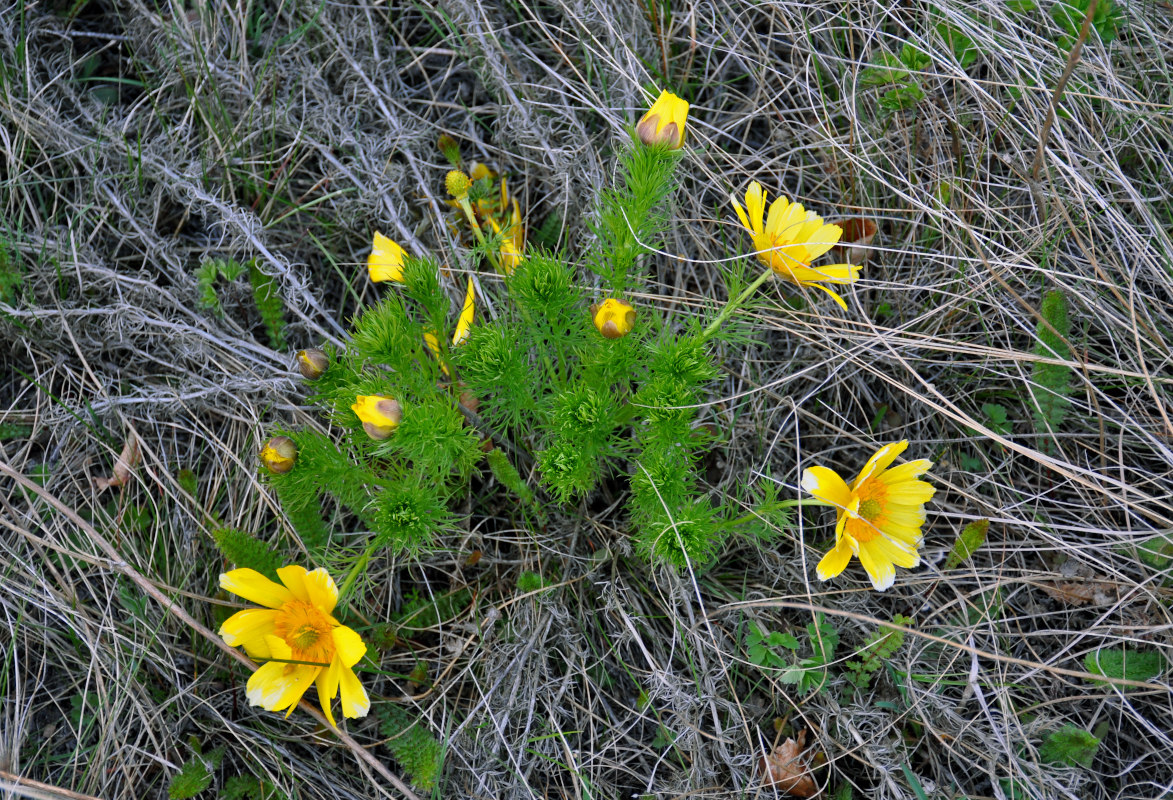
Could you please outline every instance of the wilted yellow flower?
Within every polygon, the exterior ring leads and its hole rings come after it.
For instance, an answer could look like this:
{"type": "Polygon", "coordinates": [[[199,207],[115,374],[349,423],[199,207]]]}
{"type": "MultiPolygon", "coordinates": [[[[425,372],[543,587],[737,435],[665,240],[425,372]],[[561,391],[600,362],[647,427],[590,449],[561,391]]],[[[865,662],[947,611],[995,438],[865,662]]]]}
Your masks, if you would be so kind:
{"type": "Polygon", "coordinates": [[[475,293],[473,279],[469,276],[465,298],[452,341],[453,346],[458,346],[464,343],[469,335],[475,312],[475,293]]]}
{"type": "Polygon", "coordinates": [[[260,454],[260,459],[268,471],[275,474],[285,474],[292,470],[295,464],[297,456],[297,448],[293,440],[285,436],[277,436],[271,438],[265,443],[260,454]]]}
{"type": "Polygon", "coordinates": [[[356,402],[350,407],[362,422],[364,429],[372,439],[381,440],[390,436],[402,419],[402,406],[397,400],[377,395],[370,396],[356,396],[356,402]]]}
{"type": "Polygon", "coordinates": [[[636,125],[636,134],[645,145],[659,145],[666,146],[670,149],[679,149],[684,144],[689,103],[665,89],[649,110],[636,125]]]}
{"type": "Polygon", "coordinates": [[[305,379],[313,381],[318,379],[323,375],[330,365],[329,358],[325,352],[317,348],[309,348],[298,351],[296,358],[298,369],[305,379]]]}
{"type": "Polygon", "coordinates": [[[768,219],[765,215],[765,195],[760,184],[755,181],[750,184],[745,196],[746,208],[742,208],[735,197],[731,198],[739,219],[751,235],[758,259],[781,277],[803,286],[811,286],[827,292],[845,311],[847,307],[842,297],[821,283],[850,284],[857,281],[860,267],[847,264],[838,264],[815,268],[809,267],[812,261],[825,253],[838,243],[843,232],[839,226],[825,224],[820,216],[781,196],[770,205],[768,219]]]}
{"type": "Polygon", "coordinates": [[[874,454],[850,486],[834,470],[818,466],[804,469],[801,486],[817,498],[837,508],[836,545],[818,564],[817,571],[821,581],[841,574],[853,554],[857,555],[876,590],[883,591],[893,584],[896,566],[912,568],[919,564],[918,548],[924,543],[921,528],[925,521],[924,505],[936,494],[932,484],[916,479],[931,468],[933,462],[921,459],[890,468],[891,463],[909,446],[907,440],[886,445],[874,454]]]}
{"type": "Polygon", "coordinates": [[[342,711],[346,718],[364,717],[369,711],[370,700],[353,669],[366,652],[366,646],[357,632],[339,623],[331,614],[338,600],[338,589],[326,570],[319,568],[309,572],[302,566],[290,565],[276,570],[282,584],[275,583],[253,569],[237,569],[220,575],[220,587],[266,608],[240,610],[223,623],[218,634],[231,646],[243,646],[250,657],[265,661],[248,680],[246,690],[249,702],[271,711],[287,710],[287,718],[312,683],[316,682],[319,701],[329,724],[335,725],[331,707],[333,698],[340,694],[342,711]]]}
{"type": "Polygon", "coordinates": [[[404,250],[395,242],[376,231],[374,235],[372,250],[367,263],[370,279],[374,282],[390,281],[403,282],[403,274],[404,250]]]}
{"type": "Polygon", "coordinates": [[[612,298],[607,298],[602,304],[592,305],[591,310],[594,325],[605,338],[616,339],[627,335],[633,328],[636,318],[636,313],[632,306],[622,301],[612,298]]]}
{"type": "MultiPolygon", "coordinates": [[[[501,243],[499,255],[499,262],[501,270],[505,275],[511,275],[523,259],[522,252],[524,248],[524,230],[522,226],[519,208],[517,200],[512,199],[513,210],[509,229],[501,243]]],[[[501,229],[491,217],[490,222],[495,234],[500,235],[501,229]]]]}
{"type": "Polygon", "coordinates": [[[447,173],[446,180],[446,189],[450,196],[459,201],[467,196],[471,187],[470,177],[460,170],[452,170],[447,173]]]}

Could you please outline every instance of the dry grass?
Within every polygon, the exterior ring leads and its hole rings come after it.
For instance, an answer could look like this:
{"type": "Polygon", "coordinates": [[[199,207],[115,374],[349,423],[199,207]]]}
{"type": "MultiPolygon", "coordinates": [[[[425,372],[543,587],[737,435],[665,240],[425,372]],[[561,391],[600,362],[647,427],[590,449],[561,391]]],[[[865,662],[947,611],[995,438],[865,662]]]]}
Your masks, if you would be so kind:
{"type": "MultiPolygon", "coordinates": [[[[815,745],[820,787],[870,797],[1156,798],[1173,794],[1173,698],[1166,675],[1132,691],[1079,678],[1088,652],[1126,645],[1171,655],[1168,573],[1138,560],[1134,545],[1173,530],[1173,405],[1170,388],[1173,131],[1173,25],[1160,3],[1125,5],[1119,39],[1084,47],[1054,108],[1069,52],[1047,10],[1016,11],[1003,4],[671,3],[671,14],[621,2],[312,4],[87,2],[10,6],[0,15],[2,244],[20,284],[0,293],[0,423],[0,459],[82,516],[173,601],[213,628],[223,614],[210,526],[235,525],[298,552],[277,504],[255,478],[255,450],[272,424],[319,425],[290,374],[288,354],[271,350],[244,283],[221,287],[222,317],[199,307],[194,271],[205,258],[256,259],[278,282],[294,347],[343,341],[347,320],[378,295],[359,269],[376,226],[417,251],[458,260],[444,217],[438,133],[455,135],[468,155],[507,170],[533,228],[553,214],[572,253],[590,245],[582,221],[609,175],[615,143],[645,102],[640,86],[671,84],[693,101],[690,153],[656,293],[640,299],[685,320],[723,297],[721,265],[748,246],[725,199],[753,178],[830,216],[869,215],[881,231],[848,313],[771,288],[754,347],[724,353],[725,378],[705,418],[729,435],[707,470],[715,493],[769,480],[794,497],[802,466],[823,462],[850,473],[878,442],[905,438],[936,463],[924,565],[879,596],[856,565],[833,583],[818,583],[813,567],[829,537],[826,514],[807,513],[769,550],[742,543],[701,574],[667,574],[637,562],[624,539],[621,496],[599,496],[535,531],[478,511],[434,553],[411,563],[379,563],[367,578],[365,614],[385,619],[407,595],[476,589],[461,613],[385,654],[366,680],[376,701],[408,704],[449,747],[440,797],[768,797],[754,771],[780,717],[815,745]],[[916,631],[866,692],[850,688],[837,664],[824,690],[802,696],[747,660],[746,624],[798,631],[825,607],[849,657],[879,622],[907,613],[916,631]],[[1072,409],[1058,431],[1038,431],[1030,404],[1042,294],[1057,288],[1069,299],[1072,409]],[[931,56],[915,110],[886,114],[864,71],[909,41],[931,56]],[[1097,732],[1103,741],[1090,769],[1044,763],[1038,744],[1064,723],[1097,732]],[[975,517],[992,520],[989,542],[957,570],[941,570],[958,530],[975,517]],[[142,459],[126,487],[97,491],[128,435],[141,441],[142,459]],[[963,68],[935,29],[945,19],[975,42],[979,56],[963,68]],[[557,575],[558,592],[518,596],[521,570],[557,575]],[[420,660],[438,685],[413,693],[403,679],[420,660]],[[1009,427],[992,424],[982,404],[1003,405],[1009,427]],[[181,469],[197,476],[196,497],[184,490],[181,469]]],[[[195,740],[227,751],[211,793],[233,774],[258,774],[290,797],[355,798],[397,793],[299,711],[290,721],[246,706],[242,670],[143,592],[70,518],[8,479],[0,480],[0,788],[19,796],[160,797],[195,740]],[[14,788],[13,774],[52,785],[46,789],[14,788]]],[[[347,725],[364,746],[380,741],[374,718],[347,725]]]]}

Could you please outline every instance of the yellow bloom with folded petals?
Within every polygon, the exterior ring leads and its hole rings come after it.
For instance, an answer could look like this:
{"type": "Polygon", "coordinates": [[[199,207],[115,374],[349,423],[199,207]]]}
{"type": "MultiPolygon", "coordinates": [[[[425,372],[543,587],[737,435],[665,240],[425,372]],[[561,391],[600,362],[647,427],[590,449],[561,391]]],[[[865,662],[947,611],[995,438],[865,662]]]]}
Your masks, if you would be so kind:
{"type": "Polygon", "coordinates": [[[932,462],[922,459],[891,467],[892,462],[908,447],[908,441],[886,445],[874,454],[850,486],[832,469],[818,466],[805,469],[800,486],[817,498],[837,508],[836,545],[816,566],[821,581],[841,574],[853,554],[858,557],[876,590],[883,591],[893,584],[896,566],[911,568],[918,566],[920,559],[918,549],[923,543],[921,529],[925,521],[924,505],[935,495],[935,486],[917,479],[932,467],[932,462]]]}
{"type": "Polygon", "coordinates": [[[269,439],[264,445],[260,454],[260,460],[269,472],[276,474],[285,474],[291,471],[296,461],[298,453],[296,445],[288,436],[277,436],[269,439]]]}
{"type": "Polygon", "coordinates": [[[838,264],[815,268],[810,266],[811,262],[825,253],[838,243],[843,232],[840,226],[825,224],[821,217],[784,197],[777,198],[770,206],[767,217],[765,209],[766,197],[760,184],[756,181],[751,183],[745,195],[746,208],[742,207],[735,197],[730,197],[741,222],[751,235],[758,259],[781,277],[803,286],[815,287],[829,294],[846,311],[847,307],[842,297],[822,284],[850,284],[858,280],[860,267],[848,264],[838,264]]]}
{"type": "Polygon", "coordinates": [[[602,304],[592,305],[591,310],[594,325],[605,338],[612,339],[617,339],[627,335],[632,329],[636,320],[636,313],[632,306],[622,301],[612,298],[607,298],[602,304]]]}
{"type": "Polygon", "coordinates": [[[650,146],[661,145],[673,150],[681,148],[684,142],[689,103],[668,91],[664,90],[652,106],[638,122],[635,129],[638,137],[644,144],[650,146]]]}
{"type": "Polygon", "coordinates": [[[397,400],[377,395],[371,396],[356,396],[356,403],[352,404],[351,408],[362,423],[364,429],[372,439],[380,440],[388,438],[399,424],[402,418],[402,406],[397,400]]]}
{"type": "Polygon", "coordinates": [[[453,346],[458,346],[462,344],[468,339],[475,313],[475,293],[473,280],[470,276],[464,302],[452,341],[453,346]]]}
{"type": "MultiPolygon", "coordinates": [[[[524,231],[521,225],[519,208],[516,199],[514,199],[512,217],[509,230],[502,240],[499,253],[499,262],[501,270],[506,276],[511,275],[523,259],[522,252],[524,248],[524,231]]],[[[495,234],[500,235],[501,229],[491,217],[489,220],[495,234]]]]}
{"type": "Polygon", "coordinates": [[[390,281],[397,282],[403,282],[403,267],[405,252],[399,244],[375,231],[372,249],[367,263],[370,279],[374,282],[390,281]]]}
{"type": "Polygon", "coordinates": [[[316,683],[319,701],[329,724],[336,726],[331,707],[334,696],[340,696],[342,712],[348,718],[364,717],[370,709],[370,700],[353,669],[367,649],[360,635],[331,616],[338,599],[338,588],[323,568],[308,571],[301,566],[291,565],[277,569],[281,583],[275,583],[253,569],[237,569],[220,575],[220,587],[264,607],[241,610],[224,622],[219,633],[230,646],[243,646],[251,658],[265,661],[248,680],[246,690],[249,702],[270,711],[287,710],[288,717],[311,685],[316,683]]]}

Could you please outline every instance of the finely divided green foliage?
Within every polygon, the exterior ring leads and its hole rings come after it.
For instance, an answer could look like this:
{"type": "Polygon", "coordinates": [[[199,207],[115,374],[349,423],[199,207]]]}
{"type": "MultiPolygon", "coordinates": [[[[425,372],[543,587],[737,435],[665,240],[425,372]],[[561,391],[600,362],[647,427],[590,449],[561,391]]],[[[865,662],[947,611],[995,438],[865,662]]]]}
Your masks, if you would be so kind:
{"type": "MultiPolygon", "coordinates": [[[[857,653],[858,659],[846,661],[847,679],[861,689],[868,687],[874,674],[900,649],[905,639],[905,631],[882,627],[869,634],[864,644],[857,653]]],[[[892,618],[895,625],[908,626],[912,624],[912,618],[897,614],[892,618]]]]}
{"type": "Polygon", "coordinates": [[[615,454],[619,444],[612,441],[612,435],[618,423],[619,401],[609,390],[596,388],[584,382],[579,382],[553,397],[550,419],[551,436],[549,446],[538,455],[539,466],[545,482],[560,501],[565,502],[592,489],[602,473],[602,458],[615,454]]]}
{"type": "Polygon", "coordinates": [[[376,533],[375,547],[391,547],[396,551],[417,552],[432,541],[452,520],[445,502],[433,489],[426,488],[413,477],[407,477],[382,490],[375,499],[373,520],[376,533]]]}
{"type": "Polygon", "coordinates": [[[380,731],[385,738],[385,743],[414,786],[427,792],[436,788],[443,766],[445,746],[428,731],[422,720],[399,706],[389,703],[376,705],[376,713],[381,721],[380,731]]]}
{"type": "Polygon", "coordinates": [[[604,189],[600,195],[598,216],[591,226],[600,243],[590,267],[605,279],[616,296],[622,296],[633,286],[632,273],[639,256],[660,246],[659,237],[668,219],[664,203],[674,187],[673,175],[682,153],[632,144],[619,153],[618,176],[615,189],[604,189]]]}
{"type": "Polygon", "coordinates": [[[276,569],[284,564],[281,555],[247,532],[231,528],[217,528],[212,531],[213,540],[225,559],[238,567],[256,570],[274,581],[278,580],[276,569]]]}
{"type": "Polygon", "coordinates": [[[286,350],[285,333],[284,305],[272,277],[261,270],[257,259],[251,259],[247,265],[250,283],[252,287],[254,302],[265,326],[271,346],[278,350],[286,350]]]}
{"type": "Polygon", "coordinates": [[[533,504],[535,500],[534,494],[523,478],[514,466],[505,452],[499,448],[494,448],[486,454],[486,461],[494,477],[504,486],[527,503],[533,504]]]}
{"type": "MultiPolygon", "coordinates": [[[[1057,431],[1061,426],[1069,408],[1070,382],[1073,370],[1065,364],[1056,364],[1037,361],[1033,363],[1031,391],[1036,430],[1041,434],[1057,431]]],[[[1036,329],[1037,341],[1034,351],[1036,355],[1050,359],[1070,360],[1071,354],[1066,342],[1070,335],[1070,323],[1066,296],[1059,290],[1047,292],[1040,309],[1042,319],[1036,329]]]]}

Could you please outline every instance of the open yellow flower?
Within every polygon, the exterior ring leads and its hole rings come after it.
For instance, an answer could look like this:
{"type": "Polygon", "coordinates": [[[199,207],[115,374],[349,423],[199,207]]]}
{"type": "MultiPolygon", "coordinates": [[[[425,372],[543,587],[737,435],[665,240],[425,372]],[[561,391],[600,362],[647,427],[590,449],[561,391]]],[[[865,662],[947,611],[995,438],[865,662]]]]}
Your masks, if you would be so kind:
{"type": "Polygon", "coordinates": [[[366,716],[371,702],[353,669],[367,651],[360,635],[331,616],[338,599],[338,590],[333,580],[324,569],[307,570],[301,566],[291,565],[277,569],[281,584],[275,583],[253,569],[237,569],[220,575],[220,587],[264,607],[239,611],[222,624],[219,633],[230,646],[243,646],[250,657],[265,661],[248,680],[246,690],[249,702],[271,711],[287,710],[287,718],[312,683],[316,682],[319,700],[325,716],[331,725],[335,725],[331,707],[333,698],[339,694],[344,716],[350,718],[366,716]]]}
{"type": "Polygon", "coordinates": [[[661,145],[673,150],[681,148],[685,138],[687,117],[690,104],[667,90],[663,90],[658,98],[637,124],[635,130],[639,139],[647,146],[661,145]]]}
{"type": "Polygon", "coordinates": [[[751,183],[745,195],[746,209],[742,207],[735,197],[730,197],[741,222],[750,233],[759,261],[781,277],[803,286],[811,286],[826,292],[846,311],[847,307],[842,297],[821,283],[852,284],[858,279],[860,268],[846,263],[814,268],[809,264],[838,243],[843,232],[839,226],[825,224],[821,217],[784,197],[779,197],[770,206],[767,218],[765,211],[765,193],[757,181],[751,183]]]}
{"type": "Polygon", "coordinates": [[[376,282],[388,281],[403,282],[403,265],[405,253],[400,245],[376,231],[374,235],[372,250],[369,256],[367,265],[371,281],[376,282]]]}
{"type": "Polygon", "coordinates": [[[893,584],[896,566],[912,568],[920,564],[918,549],[923,542],[921,528],[925,521],[924,505],[935,495],[935,487],[917,478],[933,466],[931,461],[921,459],[890,468],[891,463],[909,446],[907,440],[883,446],[873,455],[850,486],[834,470],[818,466],[804,469],[801,486],[817,498],[837,507],[836,546],[818,563],[817,572],[821,581],[841,574],[853,554],[858,557],[876,590],[883,591],[893,584]]]}

